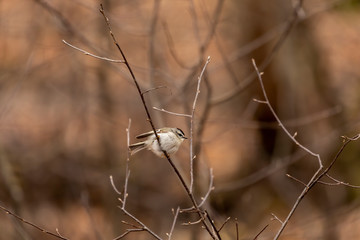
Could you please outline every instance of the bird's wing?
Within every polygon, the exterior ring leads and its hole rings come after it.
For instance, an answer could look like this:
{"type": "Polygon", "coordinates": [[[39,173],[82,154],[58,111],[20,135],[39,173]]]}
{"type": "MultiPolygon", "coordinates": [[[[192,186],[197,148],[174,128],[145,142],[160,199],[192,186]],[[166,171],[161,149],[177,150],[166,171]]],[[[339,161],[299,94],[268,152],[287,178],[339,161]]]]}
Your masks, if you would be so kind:
{"type": "MultiPolygon", "coordinates": [[[[152,131],[148,131],[150,132],[143,133],[135,137],[138,139],[145,138],[155,133],[152,131]]],[[[159,133],[159,130],[157,130],[157,133],[159,133]]]]}

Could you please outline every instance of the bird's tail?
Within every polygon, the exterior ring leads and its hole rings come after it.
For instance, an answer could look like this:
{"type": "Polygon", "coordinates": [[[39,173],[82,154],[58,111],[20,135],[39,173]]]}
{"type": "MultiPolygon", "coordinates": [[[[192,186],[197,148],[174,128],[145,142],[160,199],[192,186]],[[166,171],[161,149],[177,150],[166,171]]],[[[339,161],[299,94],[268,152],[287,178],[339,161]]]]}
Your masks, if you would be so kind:
{"type": "Polygon", "coordinates": [[[145,142],[140,142],[138,143],[132,144],[129,146],[130,150],[130,154],[133,155],[138,152],[146,148],[145,142]]]}

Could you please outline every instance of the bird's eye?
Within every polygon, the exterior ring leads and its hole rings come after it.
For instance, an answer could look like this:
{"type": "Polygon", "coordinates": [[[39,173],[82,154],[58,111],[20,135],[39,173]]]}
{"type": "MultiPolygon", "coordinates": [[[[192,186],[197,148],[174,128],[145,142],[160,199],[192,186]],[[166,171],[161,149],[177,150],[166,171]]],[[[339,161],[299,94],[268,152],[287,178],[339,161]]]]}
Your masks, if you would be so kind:
{"type": "Polygon", "coordinates": [[[179,136],[185,138],[185,134],[184,133],[181,129],[177,128],[177,131],[176,131],[179,136]]]}

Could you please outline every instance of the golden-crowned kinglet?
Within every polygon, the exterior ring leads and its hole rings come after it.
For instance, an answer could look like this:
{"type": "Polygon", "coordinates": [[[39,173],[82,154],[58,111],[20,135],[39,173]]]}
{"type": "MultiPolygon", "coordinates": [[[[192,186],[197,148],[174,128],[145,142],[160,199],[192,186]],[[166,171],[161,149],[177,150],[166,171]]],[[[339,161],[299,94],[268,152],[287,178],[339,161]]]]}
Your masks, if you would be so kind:
{"type": "MultiPolygon", "coordinates": [[[[187,139],[184,134],[182,130],[178,128],[169,128],[165,127],[167,128],[163,128],[156,130],[159,137],[161,146],[163,150],[165,150],[168,154],[172,154],[177,152],[180,146],[184,139],[187,139]]],[[[133,144],[129,146],[131,155],[132,155],[144,149],[150,150],[158,156],[160,157],[164,157],[164,154],[160,148],[157,140],[155,135],[153,131],[145,133],[136,136],[137,139],[147,138],[145,141],[133,144]]]]}

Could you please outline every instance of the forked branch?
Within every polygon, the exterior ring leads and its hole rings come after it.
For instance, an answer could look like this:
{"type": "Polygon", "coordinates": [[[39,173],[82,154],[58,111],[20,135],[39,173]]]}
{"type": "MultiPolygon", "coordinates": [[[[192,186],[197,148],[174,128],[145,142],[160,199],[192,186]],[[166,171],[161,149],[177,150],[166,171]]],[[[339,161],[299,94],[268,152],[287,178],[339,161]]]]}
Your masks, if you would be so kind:
{"type": "MultiPolygon", "coordinates": [[[[319,166],[307,184],[300,182],[305,185],[303,191],[302,191],[293,205],[292,209],[289,212],[285,220],[281,221],[281,226],[273,240],[278,239],[287,225],[290,219],[299,205],[302,200],[312,187],[319,183],[320,179],[324,176],[328,175],[329,171],[335,163],[343,151],[347,144],[360,138],[360,133],[351,138],[347,137],[343,137],[344,140],[342,145],[333,159],[329,165],[324,169],[322,161],[319,154],[313,152],[298,142],[296,138],[296,134],[291,134],[283,124],[270,103],[263,83],[262,76],[264,74],[259,71],[254,59],[253,58],[252,62],[258,77],[262,92],[263,93],[264,101],[257,101],[260,103],[266,104],[275,118],[278,123],[280,127],[293,142],[306,152],[318,160],[319,166]]],[[[295,177],[290,177],[297,180],[295,177]]]]}

